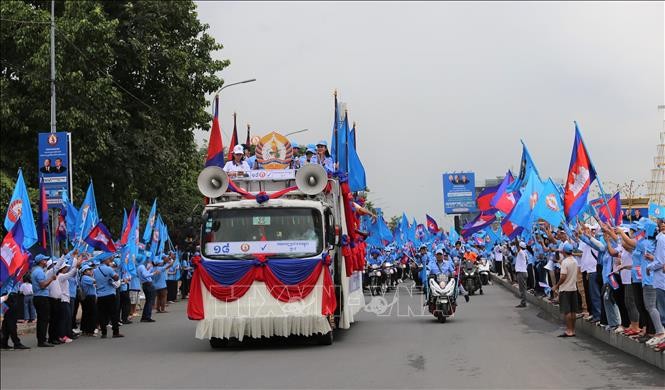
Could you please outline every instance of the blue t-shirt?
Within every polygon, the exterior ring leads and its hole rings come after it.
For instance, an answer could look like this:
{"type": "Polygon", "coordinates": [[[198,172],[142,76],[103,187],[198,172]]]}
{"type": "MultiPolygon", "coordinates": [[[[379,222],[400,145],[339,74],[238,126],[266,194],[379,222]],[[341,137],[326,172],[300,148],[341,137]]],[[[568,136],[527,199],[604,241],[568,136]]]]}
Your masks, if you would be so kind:
{"type": "Polygon", "coordinates": [[[31,276],[31,280],[33,288],[33,292],[34,296],[38,296],[49,297],[49,291],[48,286],[45,288],[41,288],[40,285],[46,279],[46,275],[42,267],[36,266],[33,270],[31,276]]]}
{"type": "Polygon", "coordinates": [[[166,274],[164,271],[165,266],[159,266],[161,267],[156,267],[153,269],[157,269],[161,271],[159,273],[152,276],[153,281],[153,285],[156,290],[166,288],[166,274]]]}
{"type": "Polygon", "coordinates": [[[85,296],[96,296],[97,294],[96,288],[94,284],[96,280],[92,277],[88,275],[83,275],[81,279],[81,287],[82,291],[85,296]]]}
{"type": "Polygon", "coordinates": [[[102,297],[116,294],[116,289],[112,284],[114,275],[117,275],[115,271],[110,267],[102,264],[94,270],[93,273],[97,286],[97,296],[102,297]]]}
{"type": "Polygon", "coordinates": [[[429,262],[428,267],[429,272],[434,275],[438,275],[442,273],[449,276],[453,274],[454,270],[453,262],[449,260],[447,261],[445,260],[439,265],[436,260],[434,260],[429,262]]]}

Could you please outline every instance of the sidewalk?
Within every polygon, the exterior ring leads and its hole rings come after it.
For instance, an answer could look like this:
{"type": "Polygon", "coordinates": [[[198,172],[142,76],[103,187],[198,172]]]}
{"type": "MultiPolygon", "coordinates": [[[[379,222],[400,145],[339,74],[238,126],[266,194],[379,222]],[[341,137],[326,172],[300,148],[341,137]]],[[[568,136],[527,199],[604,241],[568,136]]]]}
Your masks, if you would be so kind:
{"type": "MultiPolygon", "coordinates": [[[[600,327],[590,323],[581,318],[578,318],[575,325],[576,332],[586,334],[622,351],[638,358],[665,371],[665,351],[661,352],[655,352],[644,344],[638,342],[625,336],[606,331],[600,327]]],[[[554,319],[562,321],[558,306],[551,304],[547,299],[534,296],[527,292],[527,300],[529,304],[536,306],[554,319]]],[[[519,292],[518,288],[512,285],[501,277],[491,274],[493,282],[504,287],[518,296],[519,292]]]]}

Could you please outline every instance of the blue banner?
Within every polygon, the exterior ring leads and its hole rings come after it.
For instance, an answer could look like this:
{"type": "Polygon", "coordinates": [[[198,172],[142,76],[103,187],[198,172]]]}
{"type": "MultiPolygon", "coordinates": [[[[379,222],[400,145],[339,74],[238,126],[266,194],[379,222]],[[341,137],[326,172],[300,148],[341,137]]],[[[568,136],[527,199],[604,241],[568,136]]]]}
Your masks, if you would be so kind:
{"type": "Polygon", "coordinates": [[[444,173],[442,177],[443,181],[444,207],[444,213],[449,214],[472,213],[477,211],[475,187],[475,174],[471,172],[465,173],[444,173]]]}
{"type": "Polygon", "coordinates": [[[66,192],[70,200],[71,198],[71,179],[72,175],[71,171],[69,150],[70,148],[70,133],[63,132],[49,133],[39,133],[38,144],[38,155],[39,177],[43,179],[44,187],[48,209],[60,208],[63,198],[62,193],[66,192]]]}

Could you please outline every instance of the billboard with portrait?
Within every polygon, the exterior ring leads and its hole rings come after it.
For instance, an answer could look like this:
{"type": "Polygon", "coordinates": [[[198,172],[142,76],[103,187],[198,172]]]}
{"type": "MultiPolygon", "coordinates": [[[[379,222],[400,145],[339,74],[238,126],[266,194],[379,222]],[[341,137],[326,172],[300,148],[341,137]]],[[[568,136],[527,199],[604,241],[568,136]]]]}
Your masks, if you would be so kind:
{"type": "Polygon", "coordinates": [[[62,202],[62,193],[66,192],[69,199],[71,199],[71,179],[72,175],[70,162],[71,162],[70,154],[71,134],[66,132],[59,132],[51,133],[39,133],[38,144],[38,175],[40,180],[43,180],[47,203],[49,208],[59,208],[62,202]]]}
{"type": "Polygon", "coordinates": [[[472,213],[477,211],[476,203],[475,182],[475,174],[471,172],[463,172],[459,173],[445,173],[442,175],[443,183],[444,207],[445,214],[455,214],[472,213]]]}

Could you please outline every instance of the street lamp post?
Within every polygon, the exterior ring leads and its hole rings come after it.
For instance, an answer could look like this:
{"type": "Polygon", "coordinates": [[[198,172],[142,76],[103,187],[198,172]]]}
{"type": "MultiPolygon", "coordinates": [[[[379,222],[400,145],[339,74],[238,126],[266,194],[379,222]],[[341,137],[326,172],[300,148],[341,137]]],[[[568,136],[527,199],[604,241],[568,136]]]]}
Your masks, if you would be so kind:
{"type": "Polygon", "coordinates": [[[242,81],[224,85],[214,93],[217,95],[224,89],[232,86],[241,84],[250,83],[256,81],[256,79],[250,79],[242,81]]]}

